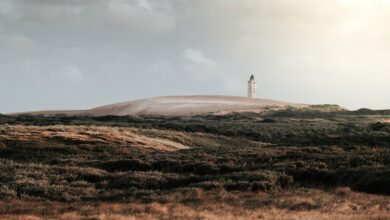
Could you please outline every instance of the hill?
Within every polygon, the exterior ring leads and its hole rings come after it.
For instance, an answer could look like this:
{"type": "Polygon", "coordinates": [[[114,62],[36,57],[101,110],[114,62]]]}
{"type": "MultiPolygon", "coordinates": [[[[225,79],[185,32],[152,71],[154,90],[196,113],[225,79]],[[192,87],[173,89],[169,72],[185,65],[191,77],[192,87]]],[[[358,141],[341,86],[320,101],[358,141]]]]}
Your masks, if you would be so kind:
{"type": "Polygon", "coordinates": [[[31,114],[35,115],[40,114],[46,114],[50,115],[54,114],[77,115],[91,115],[95,116],[114,115],[118,116],[131,115],[152,115],[175,116],[188,116],[209,113],[225,114],[235,112],[261,112],[267,109],[281,109],[289,107],[294,107],[298,108],[305,107],[309,105],[291,103],[265,99],[250,99],[242,97],[230,96],[166,96],[164,97],[158,97],[125,102],[108,105],[86,110],[67,110],[27,112],[22,114],[31,114]]]}

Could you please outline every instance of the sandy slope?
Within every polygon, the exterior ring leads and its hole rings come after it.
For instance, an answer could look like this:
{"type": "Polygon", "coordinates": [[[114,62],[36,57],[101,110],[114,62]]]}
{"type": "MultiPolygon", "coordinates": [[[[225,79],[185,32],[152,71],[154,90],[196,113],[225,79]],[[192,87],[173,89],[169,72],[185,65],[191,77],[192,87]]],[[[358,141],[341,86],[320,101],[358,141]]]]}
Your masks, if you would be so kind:
{"type": "Polygon", "coordinates": [[[217,113],[221,114],[233,112],[249,111],[253,111],[257,112],[262,111],[267,107],[280,108],[284,108],[289,106],[298,107],[304,107],[308,105],[290,103],[264,99],[250,99],[242,97],[230,96],[166,96],[132,101],[103,106],[87,110],[73,111],[50,111],[28,112],[28,114],[67,114],[71,115],[84,114],[88,114],[97,116],[108,115],[156,115],[183,116],[207,113],[217,113]]]}

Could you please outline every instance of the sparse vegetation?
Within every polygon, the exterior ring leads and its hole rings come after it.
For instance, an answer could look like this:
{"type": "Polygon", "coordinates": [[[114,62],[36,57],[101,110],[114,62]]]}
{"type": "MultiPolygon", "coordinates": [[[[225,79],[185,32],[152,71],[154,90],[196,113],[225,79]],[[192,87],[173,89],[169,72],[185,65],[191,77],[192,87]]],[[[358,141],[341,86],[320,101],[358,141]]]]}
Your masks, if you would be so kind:
{"type": "Polygon", "coordinates": [[[107,207],[111,204],[120,207],[111,213],[122,217],[127,214],[144,218],[163,215],[167,218],[184,218],[185,214],[178,214],[182,208],[193,214],[192,218],[209,218],[221,216],[217,209],[230,210],[231,218],[239,216],[273,218],[278,216],[264,210],[272,208],[288,216],[297,211],[320,216],[320,212],[329,216],[359,218],[371,217],[366,214],[378,207],[377,218],[388,217],[390,186],[390,124],[386,122],[390,117],[387,111],[360,110],[351,112],[326,105],[326,111],[320,111],[320,105],[307,109],[293,109],[260,113],[238,113],[226,115],[207,115],[188,117],[151,117],[111,116],[99,117],[77,116],[0,116],[0,198],[11,203],[36,203],[42,206],[48,201],[47,207],[55,206],[57,211],[34,211],[6,208],[5,202],[0,207],[0,215],[9,216],[20,214],[29,214],[43,217],[47,215],[64,218],[71,213],[58,211],[65,208],[75,211],[75,218],[98,215],[98,211],[87,208],[87,212],[78,211],[89,204],[107,207]],[[332,207],[340,199],[349,204],[346,212],[332,212],[332,207]],[[371,203],[363,204],[356,198],[365,197],[363,193],[370,193],[371,203]],[[208,209],[210,216],[201,214],[201,209],[208,209]],[[69,202],[76,202],[81,205],[71,208],[69,202]],[[125,208],[123,204],[131,204],[132,209],[125,208]]]}

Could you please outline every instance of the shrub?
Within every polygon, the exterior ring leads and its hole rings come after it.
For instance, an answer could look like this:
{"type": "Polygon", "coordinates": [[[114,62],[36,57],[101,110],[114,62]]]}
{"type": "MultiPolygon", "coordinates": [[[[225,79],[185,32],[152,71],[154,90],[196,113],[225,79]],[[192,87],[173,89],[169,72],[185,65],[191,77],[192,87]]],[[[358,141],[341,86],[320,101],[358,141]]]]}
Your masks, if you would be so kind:
{"type": "Polygon", "coordinates": [[[109,171],[146,171],[150,169],[152,169],[151,168],[150,164],[144,162],[138,159],[130,159],[126,160],[116,160],[105,162],[106,163],[102,164],[102,168],[109,171]]]}
{"type": "Polygon", "coordinates": [[[6,144],[1,142],[0,143],[0,150],[7,148],[6,144]]]}
{"type": "Polygon", "coordinates": [[[350,194],[352,190],[351,189],[350,187],[338,187],[335,189],[335,193],[340,196],[346,196],[350,194]]]}
{"type": "Polygon", "coordinates": [[[222,183],[218,181],[204,181],[202,182],[195,183],[188,185],[191,187],[195,187],[200,188],[204,190],[209,190],[222,189],[222,183]]]}
{"type": "Polygon", "coordinates": [[[0,185],[0,199],[9,199],[16,198],[17,194],[14,190],[9,188],[8,186],[4,185],[0,185]]]}

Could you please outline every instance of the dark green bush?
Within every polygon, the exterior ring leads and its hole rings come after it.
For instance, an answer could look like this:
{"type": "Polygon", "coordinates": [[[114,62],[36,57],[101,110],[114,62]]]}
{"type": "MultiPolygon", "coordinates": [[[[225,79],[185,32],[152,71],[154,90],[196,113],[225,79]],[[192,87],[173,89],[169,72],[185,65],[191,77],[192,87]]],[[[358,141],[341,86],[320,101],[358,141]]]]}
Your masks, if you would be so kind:
{"type": "Polygon", "coordinates": [[[150,169],[151,167],[152,166],[148,163],[146,163],[138,159],[130,159],[126,160],[119,160],[109,161],[102,164],[102,169],[104,169],[108,171],[145,171],[150,169]]]}

